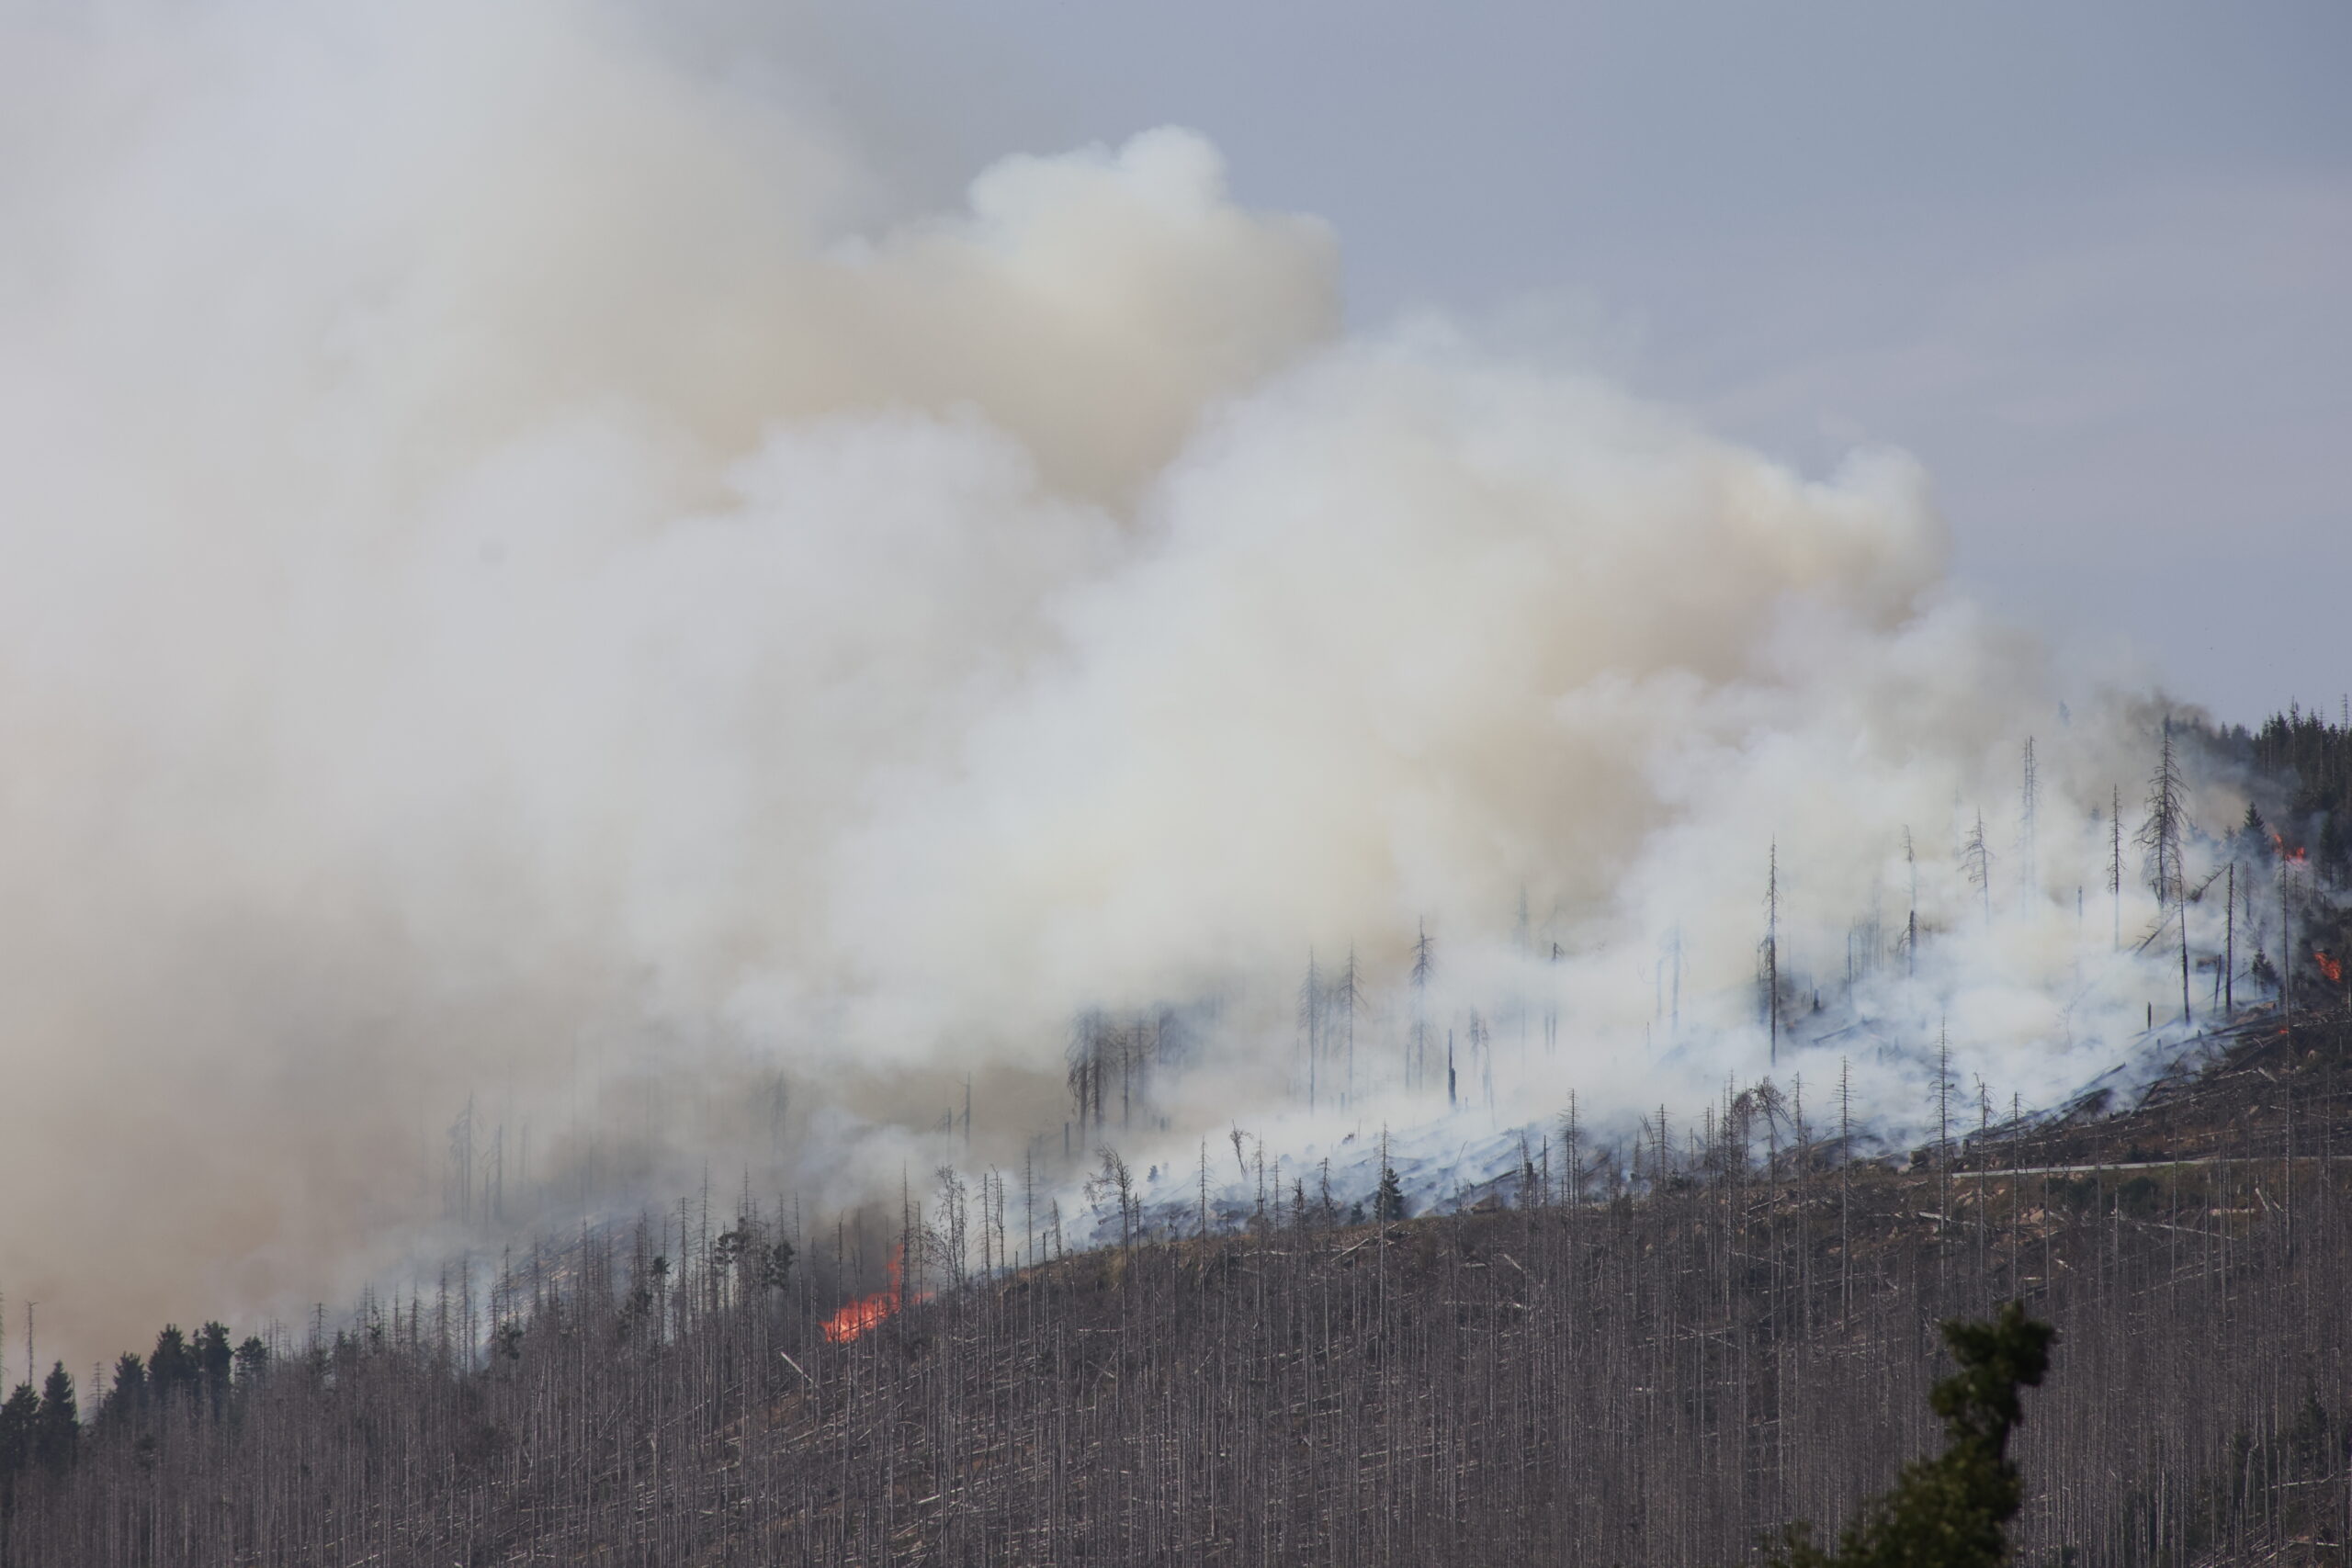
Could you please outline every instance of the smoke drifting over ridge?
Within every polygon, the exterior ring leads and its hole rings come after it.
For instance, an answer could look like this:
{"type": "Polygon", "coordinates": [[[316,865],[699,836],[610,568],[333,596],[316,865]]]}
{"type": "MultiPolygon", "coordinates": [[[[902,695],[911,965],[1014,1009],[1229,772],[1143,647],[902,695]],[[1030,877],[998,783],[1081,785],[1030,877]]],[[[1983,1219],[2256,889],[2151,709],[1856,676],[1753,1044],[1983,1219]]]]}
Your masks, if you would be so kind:
{"type": "MultiPolygon", "coordinates": [[[[1602,1112],[1685,1100],[1762,1066],[1754,968],[1769,846],[1782,867],[1782,964],[1826,977],[1873,907],[1900,927],[1915,838],[1922,917],[1945,935],[1917,985],[1875,1005],[1891,1039],[1946,1015],[1966,1069],[2030,1100],[2081,1081],[2162,987],[2076,928],[2075,888],[2104,886],[2106,841],[2089,811],[2146,774],[2146,714],[2061,690],[2037,651],[1945,589],[1941,525],[1909,460],[1871,452],[1814,481],[1587,377],[1524,365],[1436,323],[1344,338],[1334,238],[1311,220],[1238,209],[1209,146],[1183,130],[989,169],[962,211],[851,232],[841,216],[872,207],[854,152],[786,84],[694,65],[632,14],[583,6],[312,9],[254,3],[61,20],[13,8],[0,56],[0,451],[10,570],[0,581],[0,872],[12,890],[0,953],[0,1286],[107,1349],[170,1317],[335,1299],[435,1236],[447,1124],[470,1098],[510,1130],[509,1165],[595,1201],[755,1153],[824,1203],[929,1163],[921,1131],[977,1077],[997,1158],[1057,1123],[1072,1016],[1215,1000],[1203,1063],[1160,1090],[1169,1143],[1277,1113],[1295,1068],[1292,993],[1307,954],[1358,950],[1386,1009],[1423,921],[1442,944],[1434,1006],[1553,1017],[1557,1052],[1501,1069],[1531,1116],[1574,1086],[1602,1112]],[[2039,734],[2042,794],[2031,880],[2016,853],[2018,745],[2039,734]],[[1966,881],[1957,846],[1981,808],[2004,857],[1990,902],[1966,881]],[[1660,953],[1679,932],[1680,1030],[1659,1032],[1660,953]]],[[[1372,1058],[1349,1120],[1428,1113],[1372,1058]]]]}

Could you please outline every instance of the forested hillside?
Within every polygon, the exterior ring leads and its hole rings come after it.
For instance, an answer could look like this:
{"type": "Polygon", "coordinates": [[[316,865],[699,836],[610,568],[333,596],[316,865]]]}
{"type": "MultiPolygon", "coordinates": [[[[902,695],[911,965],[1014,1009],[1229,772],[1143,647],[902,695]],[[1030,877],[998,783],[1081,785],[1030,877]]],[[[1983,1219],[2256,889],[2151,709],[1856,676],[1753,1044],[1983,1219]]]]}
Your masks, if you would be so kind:
{"type": "Polygon", "coordinates": [[[1530,1172],[1512,1206],[1434,1219],[1339,1225],[1309,1203],[1230,1236],[1108,1248],[1023,1270],[914,1281],[844,1317],[752,1214],[670,1260],[639,1237],[596,1236],[506,1272],[471,1357],[457,1303],[377,1303],[294,1354],[152,1380],[144,1399],[112,1401],[73,1451],[13,1461],[6,1539],[9,1563],[754,1562],[1717,1563],[1745,1560],[1790,1519],[1838,1520],[1932,1441],[1938,1321],[2020,1296],[2062,1336],[2017,1448],[2030,1496],[2018,1527],[2028,1561],[2102,1564],[2335,1560],[2346,1538],[2352,1265],[2352,1029],[2341,1010],[2245,1027],[2217,1066],[2158,1089],[2145,1111],[1957,1136],[1900,1171],[1839,1160],[1837,1140],[1781,1139],[1774,1158],[1744,1156],[1780,1120],[1769,1095],[1739,1095],[1696,1125],[1530,1172]]]}

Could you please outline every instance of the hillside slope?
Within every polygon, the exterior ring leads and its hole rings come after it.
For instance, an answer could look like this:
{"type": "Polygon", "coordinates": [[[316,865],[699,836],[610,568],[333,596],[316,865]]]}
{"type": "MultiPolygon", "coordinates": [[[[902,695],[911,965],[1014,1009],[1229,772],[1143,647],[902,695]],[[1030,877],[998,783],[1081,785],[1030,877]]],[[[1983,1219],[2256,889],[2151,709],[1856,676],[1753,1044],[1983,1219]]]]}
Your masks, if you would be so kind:
{"type": "Polygon", "coordinates": [[[596,1241],[563,1274],[511,1272],[490,1309],[487,1363],[468,1370],[448,1313],[404,1303],[236,1382],[102,1416],[71,1467],[19,1472],[4,1539],[8,1563],[741,1562],[1725,1563],[1792,1517],[1835,1520],[1932,1441],[1933,1323],[2020,1294],[2063,1335],[2018,1447],[2031,1496],[2019,1532],[2030,1562],[2195,1563],[2334,1555],[2346,1538],[2352,1274],[2352,1028],[2341,1013],[2244,1031],[2217,1063],[2129,1115],[2077,1117],[1894,1171],[1805,1148],[1760,1169],[1702,1145],[1655,1177],[1650,1195],[1531,1191],[1525,1206],[1374,1226],[1283,1225],[1216,1239],[1091,1252],[1016,1274],[965,1279],[836,1344],[824,1331],[835,1300],[760,1283],[741,1263],[756,1235],[689,1258],[684,1269],[596,1241]]]}

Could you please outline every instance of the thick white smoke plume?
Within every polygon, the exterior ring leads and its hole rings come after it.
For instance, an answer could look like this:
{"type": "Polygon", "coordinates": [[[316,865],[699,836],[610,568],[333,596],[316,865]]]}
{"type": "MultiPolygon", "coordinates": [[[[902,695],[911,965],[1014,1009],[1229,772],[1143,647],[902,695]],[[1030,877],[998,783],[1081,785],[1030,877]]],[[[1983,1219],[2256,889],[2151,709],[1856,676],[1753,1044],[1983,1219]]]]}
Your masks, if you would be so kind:
{"type": "Polygon", "coordinates": [[[1105,1111],[1138,1148],[1287,1116],[1314,1072],[1319,1126],[1403,1124],[1444,1106],[1430,1055],[1454,1034],[1463,1101],[1500,1119],[1687,1105],[1770,1065],[1757,974],[1773,858],[1785,1010],[1875,1021],[1844,1044],[1788,1043],[1784,1071],[1857,1077],[1912,1116],[1917,1078],[1888,1066],[1947,1026],[1963,1073],[2032,1102],[2095,1072],[2165,995],[2163,959],[2119,960],[2154,915],[2132,854],[2118,914],[2106,895],[2109,788],[2138,814],[2153,714],[2059,690],[2036,651],[1944,589],[1942,529],[1911,462],[1874,452],[1813,480],[1587,377],[1524,365],[1437,325],[1343,338],[1334,238],[1314,220],[1237,208],[1212,148],[1182,130],[990,167],[959,212],[891,220],[851,147],[778,70],[684,51],[638,13],[584,4],[297,6],[260,2],[0,12],[0,755],[1,1283],[96,1354],[179,1320],[340,1299],[455,1213],[635,1199],[710,1161],[837,1204],[965,1146],[929,1131],[974,1095],[973,1159],[1061,1150],[1071,1021],[1181,1009],[1192,1058],[1105,1111]],[[1301,1053],[1296,987],[1354,956],[1363,978],[1352,1038],[1301,1053]],[[1993,856],[1988,892],[1960,852],[1981,811],[1993,856]],[[2028,844],[2018,761],[2034,737],[2041,792],[2028,844]]]}

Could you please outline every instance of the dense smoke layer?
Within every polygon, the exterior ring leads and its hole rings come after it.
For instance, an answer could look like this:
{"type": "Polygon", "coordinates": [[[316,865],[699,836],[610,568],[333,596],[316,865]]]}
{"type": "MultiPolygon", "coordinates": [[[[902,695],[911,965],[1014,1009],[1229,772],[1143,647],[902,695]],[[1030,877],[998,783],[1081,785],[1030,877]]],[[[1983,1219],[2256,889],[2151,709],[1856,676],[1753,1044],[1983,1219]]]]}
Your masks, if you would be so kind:
{"type": "MultiPolygon", "coordinates": [[[[1468,342],[1441,323],[1343,339],[1334,239],[1316,221],[1236,207],[1211,147],[1182,130],[989,168],[959,212],[889,221],[853,149],[778,73],[684,53],[633,12],[530,0],[504,6],[10,8],[0,64],[0,464],[10,570],[0,578],[0,873],[13,891],[0,957],[0,1282],[97,1353],[179,1318],[332,1301],[499,1211],[635,1202],[714,1165],[837,1205],[939,1159],[1062,1149],[1072,1019],[1182,1016],[1191,1060],[1110,1114],[1139,1145],[1290,1115],[1310,1067],[1330,1128],[1436,1114],[1427,1053],[1446,1030],[1487,1052],[1476,1107],[1547,1115],[1572,1087],[1599,1116],[1704,1097],[1770,1065],[1756,976],[1772,864],[1788,1008],[1824,987],[1905,1062],[1946,1026],[1965,1072],[2031,1101],[2096,1072],[2163,989],[2163,959],[2117,960],[2154,916],[2133,862],[2117,912],[2105,903],[2109,788],[2142,793],[2153,712],[2059,691],[2036,651],[1944,589],[1942,529],[1912,463],[1881,451],[1812,480],[1589,378],[1468,342]],[[1364,980],[1354,1067],[1301,1056],[1296,987],[1356,955],[1364,980]],[[1961,853],[1981,811],[1995,854],[1989,894],[1961,853]],[[2028,847],[2018,759],[2037,738],[2040,795],[2028,847]],[[1916,874],[1917,918],[1938,939],[1896,961],[1916,874]],[[929,1131],[973,1097],[973,1141],[929,1131]],[[1439,957],[1421,987],[1407,978],[1422,931],[1439,957]]],[[[1912,1085],[1871,1055],[1868,1091],[1916,1111],[1912,1085]]]]}

